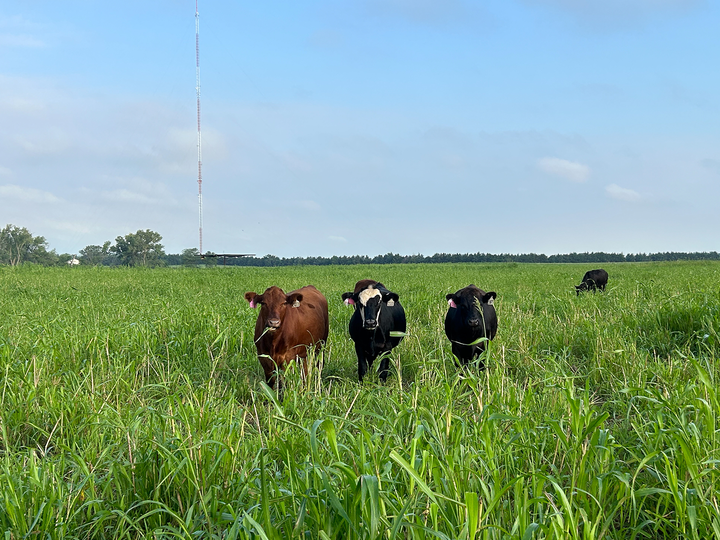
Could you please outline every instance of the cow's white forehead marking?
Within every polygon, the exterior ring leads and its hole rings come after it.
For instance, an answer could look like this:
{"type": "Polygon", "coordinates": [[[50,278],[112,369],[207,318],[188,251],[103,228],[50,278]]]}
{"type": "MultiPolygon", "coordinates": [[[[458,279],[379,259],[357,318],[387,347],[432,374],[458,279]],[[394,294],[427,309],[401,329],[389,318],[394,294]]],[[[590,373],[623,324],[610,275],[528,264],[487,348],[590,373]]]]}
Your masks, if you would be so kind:
{"type": "Polygon", "coordinates": [[[361,291],[358,296],[360,302],[364,307],[367,303],[371,298],[378,296],[382,296],[379,290],[371,288],[368,288],[361,291]]]}

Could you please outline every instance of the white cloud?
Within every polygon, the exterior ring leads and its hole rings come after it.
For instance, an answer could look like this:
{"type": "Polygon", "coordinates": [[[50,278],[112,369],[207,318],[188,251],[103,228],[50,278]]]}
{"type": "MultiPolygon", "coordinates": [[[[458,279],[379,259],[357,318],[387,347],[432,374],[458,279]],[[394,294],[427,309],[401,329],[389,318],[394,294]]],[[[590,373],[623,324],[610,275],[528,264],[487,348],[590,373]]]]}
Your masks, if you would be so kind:
{"type": "Polygon", "coordinates": [[[64,156],[68,151],[72,144],[71,137],[67,134],[58,129],[49,129],[41,133],[27,137],[23,135],[19,135],[9,139],[16,147],[29,156],[64,156]]]}
{"type": "Polygon", "coordinates": [[[295,208],[311,212],[316,212],[320,210],[321,206],[317,202],[310,200],[300,200],[293,203],[293,205],[295,208]]]}
{"type": "Polygon", "coordinates": [[[15,96],[3,100],[2,109],[19,113],[34,113],[46,110],[45,104],[38,100],[24,98],[15,96]]]}
{"type": "Polygon", "coordinates": [[[615,184],[609,184],[605,189],[609,196],[615,199],[632,202],[640,200],[641,197],[639,193],[633,190],[621,187],[615,184]]]}
{"type": "MultiPolygon", "coordinates": [[[[708,159],[703,159],[700,164],[705,168],[716,173],[720,173],[720,160],[708,159]]],[[[2,171],[0,168],[0,174],[2,171]]]]}
{"type": "Polygon", "coordinates": [[[624,26],[630,23],[636,23],[648,18],[665,13],[671,15],[676,13],[694,9],[702,5],[703,0],[589,0],[582,1],[578,0],[524,0],[526,4],[550,6],[565,11],[575,17],[580,21],[587,24],[599,24],[605,27],[624,26]]]}
{"type": "Polygon", "coordinates": [[[46,32],[47,28],[42,25],[31,21],[20,16],[4,16],[0,15],[0,48],[4,47],[21,48],[41,48],[46,47],[46,42],[32,35],[39,33],[46,32]]]}
{"type": "Polygon", "coordinates": [[[9,47],[16,48],[20,47],[27,48],[41,48],[45,47],[45,43],[42,41],[29,35],[0,34],[0,47],[9,47]]]}
{"type": "Polygon", "coordinates": [[[386,17],[396,17],[418,23],[431,24],[435,25],[447,22],[461,21],[472,13],[471,3],[460,0],[363,0],[363,4],[370,13],[386,17]]]}
{"type": "Polygon", "coordinates": [[[97,197],[104,201],[115,203],[125,203],[137,205],[154,205],[168,207],[176,206],[178,202],[174,192],[164,183],[151,181],[141,177],[129,177],[104,175],[97,178],[97,182],[103,185],[106,189],[83,188],[83,192],[93,197],[97,197]]]}
{"type": "Polygon", "coordinates": [[[343,33],[333,29],[322,29],[314,32],[308,39],[309,44],[315,47],[323,49],[337,49],[344,45],[343,33]]]}
{"type": "Polygon", "coordinates": [[[162,194],[156,191],[150,195],[123,188],[109,191],[103,191],[100,196],[104,200],[112,202],[148,205],[159,205],[164,206],[176,204],[176,200],[170,195],[163,197],[162,194]]]}
{"type": "Polygon", "coordinates": [[[102,192],[101,196],[104,200],[116,202],[122,202],[144,204],[151,204],[155,203],[155,200],[145,195],[138,193],[136,193],[126,189],[115,190],[102,192]]]}
{"type": "Polygon", "coordinates": [[[89,234],[94,231],[91,227],[85,224],[71,221],[48,220],[47,222],[49,226],[53,229],[57,231],[61,231],[74,233],[89,234]]]}
{"type": "Polygon", "coordinates": [[[11,184],[10,184],[0,186],[0,196],[25,202],[40,203],[51,203],[51,204],[63,202],[61,199],[49,192],[31,188],[23,188],[23,187],[11,184]]]}
{"type": "Polygon", "coordinates": [[[559,177],[576,182],[582,182],[586,181],[590,174],[590,167],[577,162],[573,162],[558,158],[545,157],[537,161],[537,167],[544,172],[559,177]]]}
{"type": "Polygon", "coordinates": [[[284,155],[279,156],[284,163],[291,172],[296,173],[303,173],[312,172],[313,168],[312,164],[306,160],[295,154],[289,153],[284,155]]]}

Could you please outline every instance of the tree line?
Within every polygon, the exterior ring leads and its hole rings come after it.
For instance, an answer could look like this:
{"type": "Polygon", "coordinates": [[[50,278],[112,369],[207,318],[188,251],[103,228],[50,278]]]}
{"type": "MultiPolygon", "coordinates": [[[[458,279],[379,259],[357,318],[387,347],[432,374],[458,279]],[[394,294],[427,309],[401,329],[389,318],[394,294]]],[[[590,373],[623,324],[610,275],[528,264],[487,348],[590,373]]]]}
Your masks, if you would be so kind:
{"type": "Polygon", "coordinates": [[[26,228],[8,224],[0,232],[0,265],[36,264],[46,266],[60,266],[69,264],[148,267],[169,266],[212,266],[219,264],[230,266],[252,266],[269,267],[311,265],[318,266],[334,265],[434,263],[589,263],[666,261],[689,260],[720,260],[719,252],[673,252],[626,254],[618,253],[591,252],[550,255],[540,254],[515,254],[467,253],[463,254],[437,253],[430,256],[389,253],[372,257],[364,255],[321,257],[301,257],[283,258],[272,255],[240,257],[223,257],[207,251],[202,259],[197,248],[186,248],[179,254],[165,254],[160,233],[147,229],[116,237],[115,242],[107,241],[100,245],[88,245],[76,254],[56,253],[42,236],[34,236],[26,228]]]}
{"type": "Polygon", "coordinates": [[[588,263],[633,262],[692,260],[720,260],[720,254],[715,251],[711,252],[676,252],[625,254],[619,253],[591,252],[550,255],[532,253],[528,254],[513,254],[469,253],[462,254],[438,253],[430,256],[416,255],[404,255],[389,253],[372,257],[360,255],[352,256],[280,258],[271,254],[261,257],[246,257],[227,260],[224,264],[231,266],[264,266],[325,265],[385,264],[436,263],[588,263]]]}

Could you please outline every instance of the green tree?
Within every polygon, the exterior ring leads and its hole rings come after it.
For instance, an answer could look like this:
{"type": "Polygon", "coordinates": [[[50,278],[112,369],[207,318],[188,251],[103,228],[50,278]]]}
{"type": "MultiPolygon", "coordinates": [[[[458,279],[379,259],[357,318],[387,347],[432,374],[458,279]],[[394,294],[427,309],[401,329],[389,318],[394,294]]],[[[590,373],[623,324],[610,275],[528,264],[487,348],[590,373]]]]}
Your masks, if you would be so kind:
{"type": "Polygon", "coordinates": [[[8,223],[0,232],[0,263],[15,266],[27,262],[42,264],[54,264],[57,260],[57,255],[54,250],[50,251],[47,250],[47,242],[43,236],[33,236],[27,228],[16,226],[8,223]]]}
{"type": "Polygon", "coordinates": [[[106,241],[102,246],[98,245],[89,245],[79,251],[79,259],[83,265],[100,265],[110,253],[111,241],[106,241]]]}
{"type": "Polygon", "coordinates": [[[187,248],[182,251],[182,262],[183,266],[197,266],[200,261],[200,254],[198,248],[187,248]]]}
{"type": "Polygon", "coordinates": [[[205,251],[204,256],[200,260],[201,264],[207,267],[213,267],[218,265],[218,258],[213,255],[217,255],[211,251],[205,251]]]}
{"type": "MultiPolygon", "coordinates": [[[[62,253],[60,254],[56,254],[56,260],[54,264],[56,266],[60,266],[64,267],[69,266],[74,266],[70,263],[73,259],[78,260],[74,254],[66,253],[62,253]]],[[[54,249],[50,252],[54,254],[54,249]]]]}
{"type": "Polygon", "coordinates": [[[69,255],[61,262],[61,258],[54,249],[47,251],[47,243],[43,237],[35,237],[32,245],[23,263],[28,263],[37,264],[45,266],[54,266],[69,259],[69,255]]]}
{"type": "Polygon", "coordinates": [[[144,231],[139,229],[136,233],[130,233],[124,236],[117,236],[115,245],[109,248],[111,252],[115,253],[119,260],[120,264],[130,266],[160,266],[164,264],[164,260],[165,254],[161,243],[162,237],[159,233],[148,229],[144,231]]]}

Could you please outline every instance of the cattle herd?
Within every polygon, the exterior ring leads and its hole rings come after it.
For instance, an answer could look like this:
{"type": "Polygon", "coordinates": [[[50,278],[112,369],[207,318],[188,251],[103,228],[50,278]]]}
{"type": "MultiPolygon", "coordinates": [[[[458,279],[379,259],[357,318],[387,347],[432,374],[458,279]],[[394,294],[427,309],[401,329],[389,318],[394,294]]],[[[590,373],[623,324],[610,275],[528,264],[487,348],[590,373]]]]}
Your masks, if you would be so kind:
{"type": "MultiPolygon", "coordinates": [[[[328,301],[315,286],[309,285],[288,293],[276,286],[271,286],[262,293],[248,292],[244,295],[251,308],[261,307],[255,325],[254,338],[258,357],[268,385],[280,389],[277,370],[283,370],[295,360],[301,362],[303,375],[307,376],[307,355],[309,350],[319,351],[329,335],[328,301]]],[[[343,293],[342,298],[346,305],[354,306],[354,312],[349,323],[349,334],[354,343],[358,362],[358,377],[361,382],[376,358],[380,357],[379,378],[384,382],[389,374],[389,352],[402,341],[406,331],[406,316],[398,295],[379,282],[365,278],[357,282],[352,292],[343,293]]],[[[446,296],[448,308],[444,324],[445,332],[458,363],[464,366],[477,359],[479,369],[485,368],[480,355],[485,351],[487,342],[495,337],[498,324],[494,303],[497,296],[496,292],[486,292],[472,284],[446,296]]],[[[605,290],[609,274],[602,268],[586,272],[580,285],[576,286],[576,292],[605,290]]]]}

